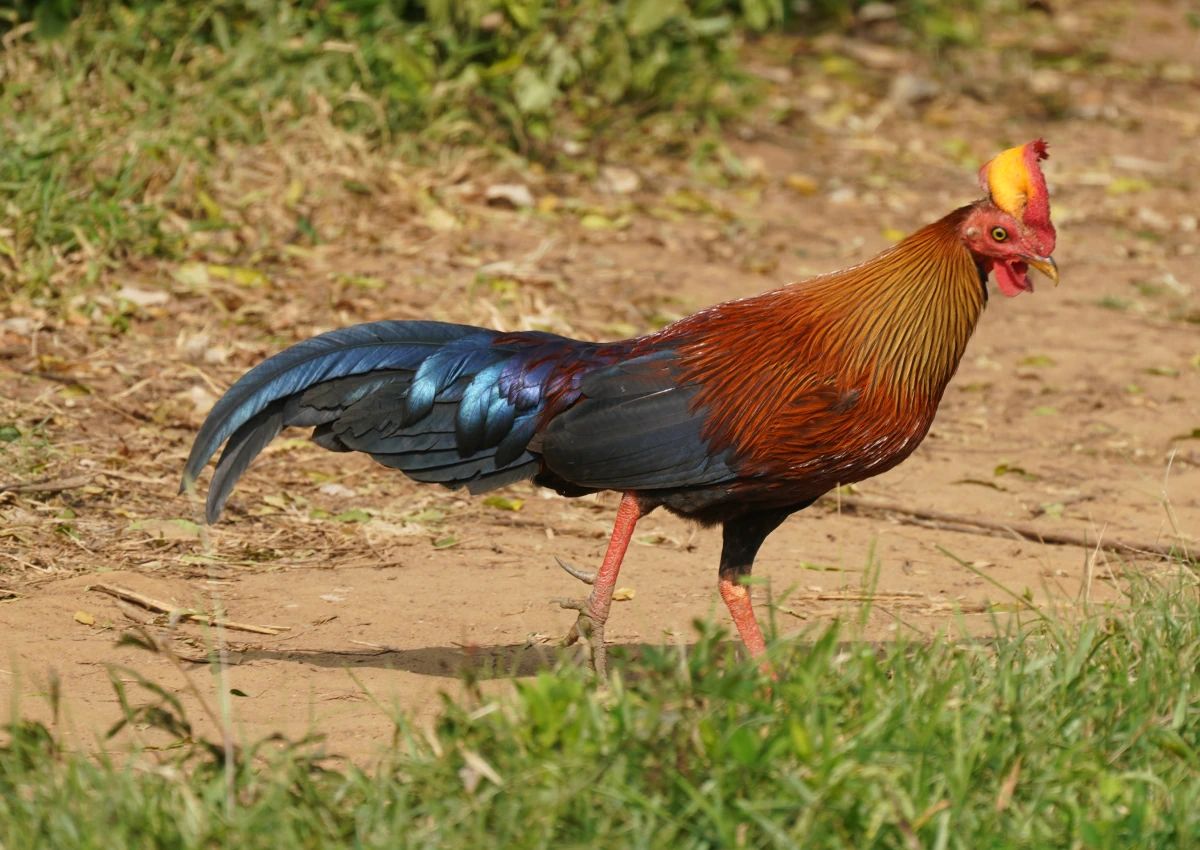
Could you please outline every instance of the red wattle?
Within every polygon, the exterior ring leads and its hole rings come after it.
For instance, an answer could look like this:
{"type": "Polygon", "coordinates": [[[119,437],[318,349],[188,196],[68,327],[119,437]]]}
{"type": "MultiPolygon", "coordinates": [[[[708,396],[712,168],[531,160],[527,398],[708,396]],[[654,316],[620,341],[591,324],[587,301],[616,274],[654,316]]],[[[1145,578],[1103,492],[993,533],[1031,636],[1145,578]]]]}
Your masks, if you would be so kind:
{"type": "Polygon", "coordinates": [[[997,261],[993,269],[998,287],[1003,294],[1008,297],[1014,297],[1026,291],[1032,291],[1033,287],[1027,276],[1027,264],[1020,261],[1007,262],[1003,261],[997,261]]]}

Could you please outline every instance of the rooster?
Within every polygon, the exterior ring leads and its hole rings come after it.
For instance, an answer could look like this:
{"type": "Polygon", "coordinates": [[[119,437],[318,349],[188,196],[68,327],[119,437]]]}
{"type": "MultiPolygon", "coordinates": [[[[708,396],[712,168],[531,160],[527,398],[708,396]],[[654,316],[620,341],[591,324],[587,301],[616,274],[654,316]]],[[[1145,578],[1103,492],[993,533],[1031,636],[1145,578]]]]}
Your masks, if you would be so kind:
{"type": "Polygon", "coordinates": [[[185,466],[183,488],[192,483],[224,442],[207,494],[206,518],[216,522],[237,480],[263,448],[286,426],[314,427],[313,440],[330,451],[362,453],[415,479],[477,494],[527,479],[570,498],[609,489],[622,494],[606,555],[595,573],[558,563],[592,588],[586,599],[553,600],[579,613],[564,642],[587,641],[594,670],[605,674],[604,631],[619,570],[638,520],[657,507],[723,531],[718,589],[751,656],[761,656],[766,648],[745,583],[762,542],[787,518],[834,488],[888,471],[909,456],[925,436],[986,303],[989,273],[1007,297],[1034,289],[1026,274],[1030,265],[1058,283],[1048,192],[1039,164],[1048,148],[1040,139],[995,156],[978,174],[986,198],[955,210],[860,265],[763,294],[710,307],[647,336],[616,342],[585,342],[543,332],[505,332],[430,321],[380,321],[325,333],[280,352],[248,372],[217,402],[201,428],[185,466]]]}

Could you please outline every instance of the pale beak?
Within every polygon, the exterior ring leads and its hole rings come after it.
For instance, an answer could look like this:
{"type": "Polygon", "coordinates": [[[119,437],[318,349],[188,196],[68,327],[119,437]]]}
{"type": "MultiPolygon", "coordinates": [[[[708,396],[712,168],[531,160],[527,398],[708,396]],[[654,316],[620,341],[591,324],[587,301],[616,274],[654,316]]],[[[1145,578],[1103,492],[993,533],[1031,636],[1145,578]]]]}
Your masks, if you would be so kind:
{"type": "Polygon", "coordinates": [[[1028,265],[1036,269],[1051,280],[1057,286],[1059,280],[1058,269],[1053,257],[1038,257],[1030,256],[1023,258],[1028,265]]]}

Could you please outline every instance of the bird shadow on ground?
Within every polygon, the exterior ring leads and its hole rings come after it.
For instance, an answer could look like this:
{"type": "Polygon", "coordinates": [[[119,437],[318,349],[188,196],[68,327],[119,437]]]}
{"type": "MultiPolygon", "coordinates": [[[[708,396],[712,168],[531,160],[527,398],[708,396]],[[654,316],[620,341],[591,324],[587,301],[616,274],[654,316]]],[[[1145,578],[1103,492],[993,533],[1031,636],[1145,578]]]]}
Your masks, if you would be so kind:
{"type": "MultiPolygon", "coordinates": [[[[533,676],[540,672],[575,664],[585,665],[586,657],[582,647],[564,647],[557,645],[501,645],[497,646],[438,646],[409,649],[384,648],[359,651],[331,650],[264,649],[248,650],[237,655],[237,665],[255,662],[286,662],[307,664],[324,668],[371,668],[401,671],[419,675],[452,679],[458,678],[468,669],[475,679],[487,680],[533,676]]],[[[641,658],[647,650],[692,653],[698,647],[695,641],[678,644],[621,643],[608,645],[610,666],[622,667],[641,658]]],[[[844,640],[837,643],[837,652],[844,652],[868,646],[882,657],[887,655],[891,642],[844,640]]],[[[997,640],[985,638],[967,641],[976,646],[992,646],[997,640]]],[[[799,645],[809,649],[815,644],[810,640],[801,640],[799,645]]],[[[742,654],[740,642],[729,641],[735,645],[742,654]]],[[[925,641],[912,646],[928,645],[925,641]]]]}
{"type": "MultiPolygon", "coordinates": [[[[497,646],[440,646],[411,649],[384,648],[359,652],[311,650],[277,650],[269,649],[249,650],[240,654],[238,664],[257,662],[287,662],[308,664],[326,668],[381,668],[443,678],[458,678],[464,670],[470,670],[474,677],[486,680],[530,676],[565,665],[585,663],[583,650],[578,647],[564,647],[553,645],[501,645],[497,646]]],[[[610,661],[618,664],[639,658],[645,650],[663,647],[641,643],[609,644],[610,661]]],[[[686,652],[693,651],[694,642],[671,647],[686,652]]]]}

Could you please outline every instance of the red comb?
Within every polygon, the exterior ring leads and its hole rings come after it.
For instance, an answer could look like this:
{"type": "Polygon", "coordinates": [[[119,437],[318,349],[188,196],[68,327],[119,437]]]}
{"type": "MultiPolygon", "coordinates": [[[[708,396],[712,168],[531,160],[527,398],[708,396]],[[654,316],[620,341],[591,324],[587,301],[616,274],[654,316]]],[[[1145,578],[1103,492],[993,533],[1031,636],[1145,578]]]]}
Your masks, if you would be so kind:
{"type": "Polygon", "coordinates": [[[1049,195],[1044,176],[1037,162],[1049,158],[1047,143],[1040,137],[1025,146],[1025,161],[1031,177],[1032,187],[1023,216],[1024,223],[1030,227],[1041,232],[1043,239],[1048,242],[1049,249],[1053,251],[1056,235],[1050,215],[1049,195]]]}
{"type": "MultiPolygon", "coordinates": [[[[1028,227],[1037,232],[1040,240],[1048,255],[1054,248],[1056,240],[1056,232],[1050,217],[1049,195],[1044,176],[1038,163],[1049,158],[1047,143],[1040,137],[1019,148],[1028,180],[1023,207],[1017,215],[1028,227]]],[[[993,159],[981,166],[978,177],[981,188],[990,193],[989,170],[995,160],[993,159]]],[[[1018,149],[1012,149],[999,156],[1005,156],[1018,149]]]]}

